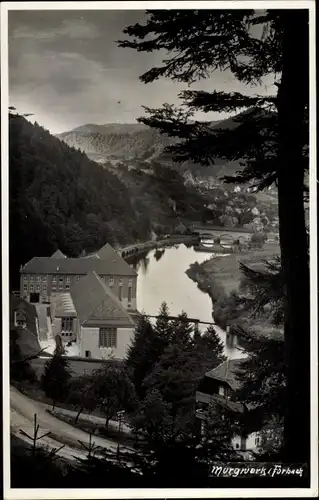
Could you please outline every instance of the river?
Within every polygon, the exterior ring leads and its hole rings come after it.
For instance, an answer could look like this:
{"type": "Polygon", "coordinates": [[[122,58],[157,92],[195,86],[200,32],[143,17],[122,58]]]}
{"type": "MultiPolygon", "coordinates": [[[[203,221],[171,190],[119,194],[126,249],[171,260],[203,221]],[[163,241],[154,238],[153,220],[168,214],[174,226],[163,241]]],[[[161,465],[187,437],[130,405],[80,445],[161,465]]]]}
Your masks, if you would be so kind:
{"type": "MultiPolygon", "coordinates": [[[[196,283],[187,276],[186,271],[192,263],[196,262],[200,263],[212,257],[212,252],[196,252],[193,247],[187,247],[182,244],[160,250],[151,250],[142,257],[136,259],[134,266],[138,273],[137,292],[137,309],[149,315],[157,315],[162,302],[166,301],[171,315],[175,316],[184,311],[190,317],[213,323],[211,298],[197,287],[196,283]]],[[[226,346],[226,332],[216,325],[215,329],[225,346],[225,355],[231,359],[242,357],[242,352],[235,347],[226,346]]],[[[202,332],[209,325],[199,325],[202,332]]]]}

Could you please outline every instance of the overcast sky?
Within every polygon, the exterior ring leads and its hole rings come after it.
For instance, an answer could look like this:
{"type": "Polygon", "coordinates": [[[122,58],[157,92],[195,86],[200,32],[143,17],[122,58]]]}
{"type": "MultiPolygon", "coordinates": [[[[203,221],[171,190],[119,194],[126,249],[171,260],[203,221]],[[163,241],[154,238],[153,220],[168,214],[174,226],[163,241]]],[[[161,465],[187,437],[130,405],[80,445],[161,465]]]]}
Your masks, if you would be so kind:
{"type": "MultiPolygon", "coordinates": [[[[186,89],[186,84],[173,83],[168,79],[163,79],[147,85],[139,81],[139,76],[152,67],[161,63],[161,55],[157,53],[139,53],[130,49],[117,47],[116,40],[123,38],[122,30],[128,25],[145,20],[144,11],[64,11],[9,11],[9,70],[10,104],[15,106],[20,113],[34,113],[34,119],[53,133],[57,133],[69,130],[86,123],[131,123],[144,114],[141,106],[159,107],[165,102],[178,104],[178,91],[186,89]]],[[[235,81],[230,74],[215,72],[210,79],[200,82],[194,87],[208,90],[241,91],[252,94],[256,93],[256,88],[252,89],[235,81]]],[[[272,91],[273,77],[269,78],[258,92],[267,93],[272,91]]],[[[218,114],[205,115],[205,119],[217,120],[222,116],[218,114]]]]}

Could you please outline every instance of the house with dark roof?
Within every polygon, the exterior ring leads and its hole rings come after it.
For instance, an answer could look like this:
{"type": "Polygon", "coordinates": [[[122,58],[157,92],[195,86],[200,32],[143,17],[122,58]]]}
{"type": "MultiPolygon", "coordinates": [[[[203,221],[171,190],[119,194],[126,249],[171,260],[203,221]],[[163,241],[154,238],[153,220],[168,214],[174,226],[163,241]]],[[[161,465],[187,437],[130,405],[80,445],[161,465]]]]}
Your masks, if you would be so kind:
{"type": "Polygon", "coordinates": [[[119,298],[114,294],[112,290],[96,272],[92,271],[77,283],[70,292],[57,295],[51,303],[52,329],[54,336],[59,335],[64,342],[76,342],[81,357],[91,357],[95,359],[105,359],[110,358],[123,359],[132,338],[137,320],[135,315],[129,313],[119,298]]]}
{"type": "Polygon", "coordinates": [[[32,303],[48,303],[55,302],[57,295],[65,293],[70,293],[77,284],[90,273],[94,272],[105,282],[122,304],[129,311],[136,311],[137,272],[122,258],[122,256],[108,244],[107,244],[96,253],[85,257],[73,258],[67,258],[59,249],[50,257],[34,257],[20,268],[20,296],[28,301],[32,303]]]}
{"type": "Polygon", "coordinates": [[[14,329],[18,333],[17,340],[17,344],[20,346],[22,353],[26,356],[37,354],[41,348],[38,340],[39,334],[39,328],[36,308],[31,304],[21,298],[10,295],[10,331],[14,329]]]}
{"type": "MultiPolygon", "coordinates": [[[[241,382],[238,375],[241,369],[242,359],[227,359],[227,360],[205,374],[198,387],[196,394],[196,416],[200,423],[202,434],[204,437],[209,426],[212,418],[214,408],[219,405],[239,415],[244,413],[249,407],[235,400],[234,395],[241,387],[241,382]]],[[[261,444],[261,437],[259,432],[253,432],[248,435],[234,435],[231,443],[234,449],[243,452],[257,451],[261,444]]]]}

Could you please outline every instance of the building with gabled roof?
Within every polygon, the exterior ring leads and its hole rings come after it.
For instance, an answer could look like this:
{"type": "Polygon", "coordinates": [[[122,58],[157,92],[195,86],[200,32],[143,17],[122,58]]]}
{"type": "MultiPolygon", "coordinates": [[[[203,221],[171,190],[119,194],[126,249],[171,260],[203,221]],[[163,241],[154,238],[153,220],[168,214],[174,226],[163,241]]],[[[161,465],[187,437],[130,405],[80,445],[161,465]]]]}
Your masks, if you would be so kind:
{"type": "Polygon", "coordinates": [[[35,306],[21,298],[10,295],[10,334],[13,329],[17,332],[17,343],[19,346],[23,355],[28,356],[38,354],[41,348],[38,340],[39,334],[39,329],[37,312],[35,306]]]}
{"type": "Polygon", "coordinates": [[[121,301],[123,305],[128,311],[136,311],[137,272],[122,258],[122,256],[107,243],[97,252],[89,256],[76,258],[67,258],[60,250],[56,250],[51,257],[34,257],[20,268],[20,296],[33,303],[48,303],[55,302],[55,298],[57,294],[68,293],[87,275],[94,272],[111,288],[113,293],[121,301]]]}
{"type": "MultiPolygon", "coordinates": [[[[234,397],[235,393],[241,388],[242,384],[239,376],[241,371],[241,365],[244,359],[227,359],[227,360],[211,370],[207,372],[201,381],[196,392],[196,416],[201,425],[202,433],[204,436],[209,427],[215,408],[219,406],[226,408],[235,414],[244,414],[246,410],[250,410],[250,406],[237,401],[234,397]]],[[[261,443],[260,432],[253,432],[248,435],[234,435],[231,443],[234,449],[246,453],[246,452],[257,451],[261,443]]]]}
{"type": "Polygon", "coordinates": [[[75,342],[81,357],[91,357],[97,359],[110,358],[123,359],[133,335],[138,316],[129,313],[107,284],[93,271],[87,275],[75,285],[69,293],[57,294],[51,303],[52,331],[54,336],[59,335],[64,342],[75,342]]]}
{"type": "Polygon", "coordinates": [[[59,259],[57,258],[62,259],[67,258],[66,255],[65,255],[58,249],[52,254],[51,258],[52,258],[59,259]]]}

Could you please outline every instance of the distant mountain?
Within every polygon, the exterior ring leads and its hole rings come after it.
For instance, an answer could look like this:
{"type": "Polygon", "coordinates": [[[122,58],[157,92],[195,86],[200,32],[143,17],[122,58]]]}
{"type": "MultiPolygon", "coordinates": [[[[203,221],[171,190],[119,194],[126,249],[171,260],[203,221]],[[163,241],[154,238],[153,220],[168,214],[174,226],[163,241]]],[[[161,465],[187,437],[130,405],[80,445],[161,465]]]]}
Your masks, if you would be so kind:
{"type": "Polygon", "coordinates": [[[96,161],[105,162],[115,160],[124,160],[128,161],[132,159],[149,160],[159,157],[163,152],[165,147],[175,142],[174,140],[162,135],[156,130],[141,124],[134,123],[130,124],[107,124],[103,125],[87,124],[79,127],[69,132],[59,134],[58,137],[70,146],[84,151],[88,156],[96,161]]]}
{"type": "MultiPolygon", "coordinates": [[[[136,160],[149,161],[153,160],[172,165],[172,158],[164,151],[167,146],[177,143],[177,139],[161,134],[159,130],[138,123],[124,124],[111,123],[102,125],[88,124],[78,127],[73,130],[56,135],[70,146],[83,151],[92,159],[99,162],[113,162],[117,160],[121,160],[127,162],[136,160]]],[[[211,122],[211,126],[216,126],[219,122],[211,122]]]]}

